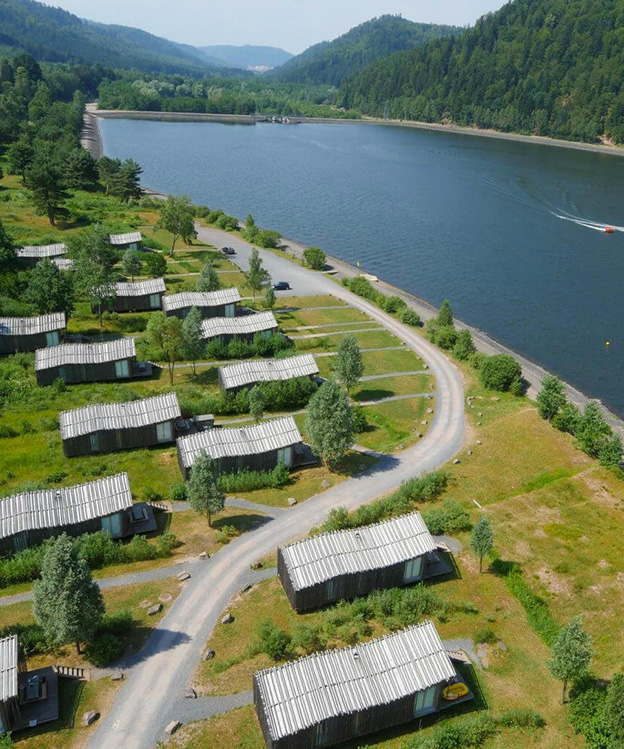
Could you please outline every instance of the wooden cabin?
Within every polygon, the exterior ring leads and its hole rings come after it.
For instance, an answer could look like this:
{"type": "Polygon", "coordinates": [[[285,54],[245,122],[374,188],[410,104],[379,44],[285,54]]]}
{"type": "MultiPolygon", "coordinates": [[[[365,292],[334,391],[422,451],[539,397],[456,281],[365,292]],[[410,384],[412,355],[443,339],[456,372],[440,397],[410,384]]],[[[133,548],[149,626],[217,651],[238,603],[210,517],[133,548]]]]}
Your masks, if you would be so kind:
{"type": "Polygon", "coordinates": [[[442,695],[442,689],[462,681],[432,621],[426,621],[418,625],[356,646],[319,652],[288,663],[256,672],[253,681],[254,704],[267,749],[312,749],[331,746],[396,726],[413,721],[473,697],[470,693],[455,701],[446,701],[442,695]]]}
{"type": "Polygon", "coordinates": [[[109,237],[110,244],[117,249],[124,251],[129,249],[134,250],[141,250],[142,235],[140,231],[131,232],[118,234],[110,234],[109,237]]]}
{"type": "Polygon", "coordinates": [[[391,588],[414,583],[435,576],[451,572],[450,566],[439,556],[439,548],[418,511],[371,525],[357,528],[324,533],[278,548],[278,574],[292,607],[299,612],[319,607],[344,599],[350,599],[367,594],[376,589],[391,588]]]}
{"type": "Polygon", "coordinates": [[[48,538],[55,537],[63,533],[74,536],[106,530],[114,539],[155,531],[157,526],[152,507],[145,503],[133,504],[127,473],[120,473],[106,478],[68,487],[27,492],[0,499],[0,554],[8,554],[41,543],[48,538]]]}
{"type": "Polygon", "coordinates": [[[137,362],[135,342],[131,337],[99,343],[62,344],[51,348],[40,349],[35,352],[35,371],[37,382],[40,386],[51,385],[55,380],[60,379],[69,384],[103,381],[126,380],[134,377],[151,375],[152,368],[149,362],[137,362]]]}
{"type": "Polygon", "coordinates": [[[0,734],[36,727],[43,723],[59,719],[59,682],[58,673],[50,666],[28,672],[23,652],[17,634],[0,639],[0,734]]]}
{"type": "Polygon", "coordinates": [[[236,428],[214,428],[178,438],[177,442],[178,460],[180,468],[185,480],[189,478],[194,462],[200,454],[206,453],[215,460],[220,471],[224,473],[239,471],[243,469],[258,470],[270,470],[281,462],[290,468],[294,465],[302,449],[302,437],[293,418],[289,416],[281,419],[271,420],[236,428]]]}
{"type": "Polygon", "coordinates": [[[214,318],[235,318],[239,312],[238,305],[241,300],[239,291],[235,288],[227,288],[209,292],[182,292],[165,296],[163,300],[163,310],[167,316],[176,316],[184,319],[192,307],[197,307],[203,319],[214,318]]]}
{"type": "Polygon", "coordinates": [[[279,359],[269,359],[237,362],[237,363],[220,367],[218,371],[218,379],[220,387],[227,391],[235,392],[246,387],[251,387],[262,382],[285,381],[301,377],[313,378],[318,376],[319,369],[314,358],[311,354],[303,354],[279,359]]]}
{"type": "Polygon", "coordinates": [[[60,334],[66,325],[65,313],[54,313],[51,314],[33,317],[0,317],[0,354],[14,354],[20,352],[34,351],[42,348],[56,346],[60,344],[60,334]]]}
{"type": "Polygon", "coordinates": [[[74,260],[70,258],[60,257],[56,257],[51,260],[60,270],[65,271],[70,271],[74,269],[74,260]]]}
{"type": "Polygon", "coordinates": [[[58,259],[63,257],[67,252],[67,247],[65,243],[52,244],[36,246],[30,245],[19,248],[16,251],[17,257],[30,267],[34,267],[41,259],[48,259],[53,262],[58,259]]]}
{"type": "Polygon", "coordinates": [[[213,318],[204,320],[202,324],[202,339],[209,340],[220,338],[227,342],[234,338],[240,338],[246,340],[252,340],[257,333],[268,336],[278,331],[278,323],[272,312],[268,311],[255,314],[232,318],[213,318]]]}
{"type": "Polygon", "coordinates": [[[132,282],[120,282],[116,284],[116,296],[112,304],[111,309],[116,312],[128,312],[160,310],[162,307],[162,301],[166,289],[164,278],[156,278],[142,281],[132,282]]]}
{"type": "Polygon", "coordinates": [[[175,421],[181,418],[180,407],[175,393],[122,403],[94,404],[60,413],[60,429],[64,452],[67,457],[102,453],[164,445],[175,441],[175,421]]]}

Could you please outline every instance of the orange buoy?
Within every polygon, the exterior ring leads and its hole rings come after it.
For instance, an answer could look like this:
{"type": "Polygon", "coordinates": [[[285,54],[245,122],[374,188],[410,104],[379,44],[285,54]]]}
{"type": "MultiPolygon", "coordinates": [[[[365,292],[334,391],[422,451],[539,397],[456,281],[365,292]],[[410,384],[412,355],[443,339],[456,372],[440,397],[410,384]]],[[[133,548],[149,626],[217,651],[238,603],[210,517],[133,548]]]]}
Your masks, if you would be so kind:
{"type": "Polygon", "coordinates": [[[614,228],[610,226],[605,226],[604,231],[605,233],[610,234],[614,233],[614,228]]]}

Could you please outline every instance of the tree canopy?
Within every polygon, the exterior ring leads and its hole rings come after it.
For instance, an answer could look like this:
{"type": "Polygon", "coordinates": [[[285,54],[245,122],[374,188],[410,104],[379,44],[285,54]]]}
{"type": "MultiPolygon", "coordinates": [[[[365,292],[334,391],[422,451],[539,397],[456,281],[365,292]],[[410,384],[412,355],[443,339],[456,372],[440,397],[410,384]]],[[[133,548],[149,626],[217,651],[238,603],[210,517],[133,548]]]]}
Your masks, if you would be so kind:
{"type": "Polygon", "coordinates": [[[169,196],[162,207],[158,227],[172,234],[172,241],[170,255],[173,256],[177,241],[181,238],[187,242],[196,237],[194,222],[195,217],[194,208],[188,196],[183,195],[178,197],[174,196],[169,196]]]}
{"type": "Polygon", "coordinates": [[[339,463],[353,445],[354,427],[353,418],[347,394],[334,380],[327,380],[322,385],[310,399],[306,415],[306,430],[312,450],[317,456],[331,467],[339,463]]]}
{"type": "Polygon", "coordinates": [[[225,496],[218,484],[216,466],[213,460],[204,452],[196,458],[187,487],[189,506],[199,514],[207,514],[209,526],[212,526],[212,517],[223,510],[225,503],[225,496]]]}

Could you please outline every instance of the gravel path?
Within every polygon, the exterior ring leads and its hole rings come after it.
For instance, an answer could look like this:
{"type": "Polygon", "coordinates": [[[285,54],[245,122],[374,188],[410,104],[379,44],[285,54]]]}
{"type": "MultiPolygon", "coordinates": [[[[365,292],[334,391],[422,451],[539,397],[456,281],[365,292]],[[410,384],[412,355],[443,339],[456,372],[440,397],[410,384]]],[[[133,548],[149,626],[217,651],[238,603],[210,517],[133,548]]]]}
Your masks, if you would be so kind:
{"type": "MultiPolygon", "coordinates": [[[[304,295],[332,294],[373,318],[401,340],[427,362],[437,382],[436,411],[427,434],[418,444],[394,456],[384,456],[370,469],[290,509],[251,533],[238,537],[206,563],[196,567],[192,578],[150,636],[119,692],[111,709],[90,737],[89,746],[95,749],[147,749],[163,738],[163,728],[171,719],[178,719],[180,699],[191,682],[205,644],[230,598],[248,584],[251,564],[280,545],[299,537],[323,521],[330,509],[340,505],[350,510],[396,488],[402,481],[435,468],[452,458],[462,446],[465,431],[463,386],[459,372],[446,356],[416,333],[365,300],[358,297],[324,276],[291,263],[275,254],[263,253],[264,264],[275,280],[289,280],[293,294],[304,295]]],[[[200,229],[200,238],[216,246],[233,245],[237,252],[237,263],[246,268],[252,248],[240,238],[212,229],[200,229]]]]}

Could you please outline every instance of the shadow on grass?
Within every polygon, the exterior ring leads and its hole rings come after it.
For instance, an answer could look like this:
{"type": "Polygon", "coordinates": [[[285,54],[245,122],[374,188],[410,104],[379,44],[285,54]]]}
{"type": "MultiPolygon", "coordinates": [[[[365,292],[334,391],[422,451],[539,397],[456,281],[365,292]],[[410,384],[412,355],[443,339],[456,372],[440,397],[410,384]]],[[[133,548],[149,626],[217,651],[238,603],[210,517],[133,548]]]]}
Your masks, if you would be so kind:
{"type": "Polygon", "coordinates": [[[358,402],[367,401],[372,401],[381,400],[396,395],[395,391],[379,388],[376,389],[372,388],[362,390],[353,396],[353,400],[358,402]]]}
{"type": "Polygon", "coordinates": [[[212,367],[201,371],[191,378],[191,382],[200,385],[208,386],[218,384],[218,367],[212,367]]]}

